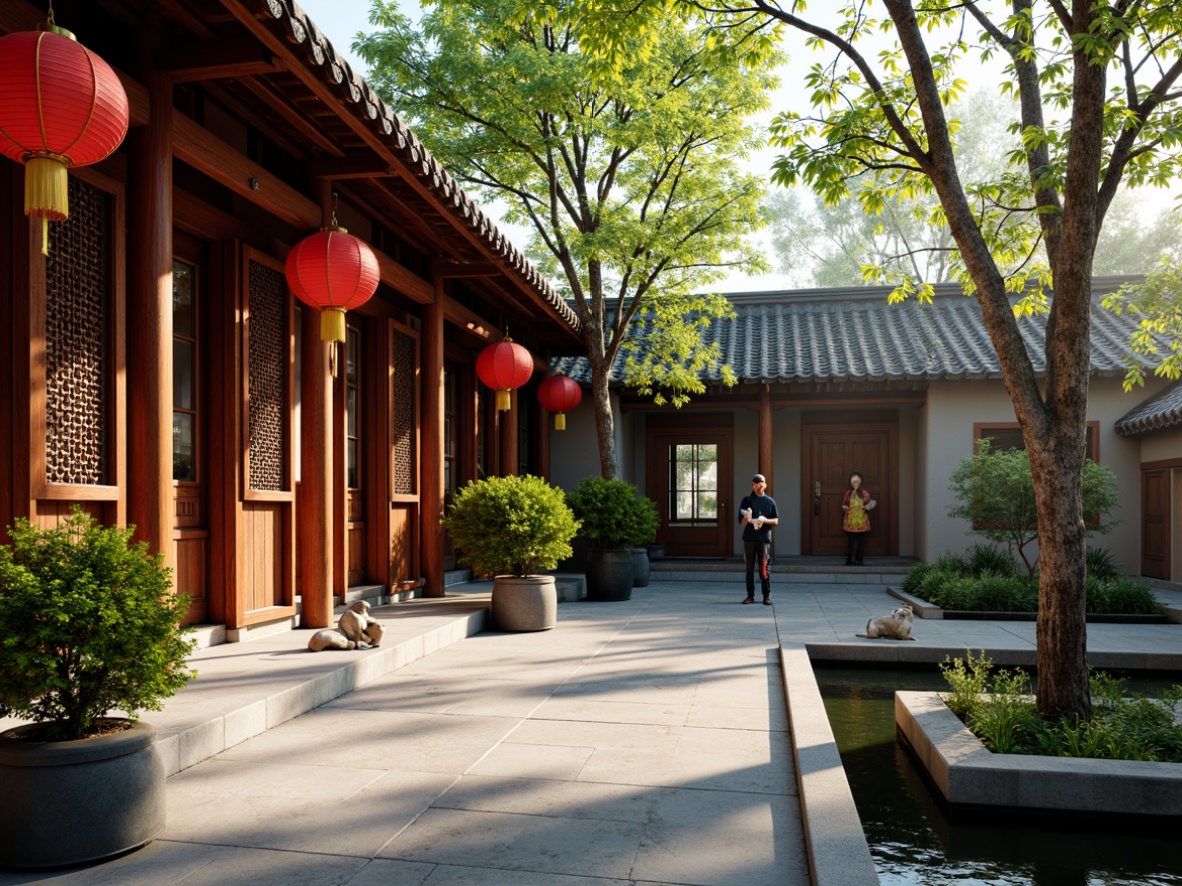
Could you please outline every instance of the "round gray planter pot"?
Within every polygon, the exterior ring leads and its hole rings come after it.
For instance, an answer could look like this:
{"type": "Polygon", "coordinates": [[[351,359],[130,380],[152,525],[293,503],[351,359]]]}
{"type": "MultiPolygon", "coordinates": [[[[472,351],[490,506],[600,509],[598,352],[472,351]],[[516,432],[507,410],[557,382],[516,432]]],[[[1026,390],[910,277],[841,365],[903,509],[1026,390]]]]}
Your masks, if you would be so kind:
{"type": "Polygon", "coordinates": [[[634,580],[634,571],[632,553],[628,549],[608,550],[593,549],[588,551],[584,567],[587,587],[587,595],[589,600],[610,601],[621,601],[630,599],[634,580]]]}
{"type": "Polygon", "coordinates": [[[548,630],[555,626],[557,618],[557,595],[554,577],[547,575],[523,576],[495,576],[492,597],[491,613],[493,625],[495,630],[519,632],[548,630]]]}
{"type": "Polygon", "coordinates": [[[152,725],[140,722],[121,732],[96,738],[64,742],[34,742],[14,738],[37,727],[29,724],[0,733],[0,780],[5,798],[0,805],[0,866],[31,869],[63,867],[97,861],[144,846],[162,832],[165,822],[165,779],[162,759],[155,742],[156,732],[152,725]]]}
{"type": "Polygon", "coordinates": [[[633,547],[631,551],[633,566],[633,587],[647,587],[649,583],[651,568],[648,549],[645,547],[633,547]]]}

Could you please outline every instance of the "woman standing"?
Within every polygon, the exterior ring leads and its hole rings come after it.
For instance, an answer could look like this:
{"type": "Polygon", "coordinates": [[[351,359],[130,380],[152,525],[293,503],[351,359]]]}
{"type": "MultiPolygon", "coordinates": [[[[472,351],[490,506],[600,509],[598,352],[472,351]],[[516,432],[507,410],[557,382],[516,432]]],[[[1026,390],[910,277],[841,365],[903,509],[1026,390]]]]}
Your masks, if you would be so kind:
{"type": "Polygon", "coordinates": [[[862,488],[863,478],[860,472],[854,470],[849,477],[850,488],[845,492],[842,507],[844,512],[843,529],[847,533],[848,544],[846,565],[863,565],[863,557],[866,537],[871,528],[868,512],[875,507],[876,501],[872,499],[868,491],[862,488]]]}

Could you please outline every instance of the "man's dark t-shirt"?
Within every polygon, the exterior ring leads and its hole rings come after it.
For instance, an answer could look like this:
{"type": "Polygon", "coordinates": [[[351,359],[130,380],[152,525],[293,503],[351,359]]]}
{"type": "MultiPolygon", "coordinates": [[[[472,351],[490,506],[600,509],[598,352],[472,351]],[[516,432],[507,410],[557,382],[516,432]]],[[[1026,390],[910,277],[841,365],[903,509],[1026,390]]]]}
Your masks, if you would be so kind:
{"type": "MultiPolygon", "coordinates": [[[[751,508],[752,514],[752,519],[759,517],[778,519],[778,514],[775,502],[770,496],[750,494],[744,497],[739,506],[740,521],[746,508],[751,508]]],[[[767,543],[771,543],[771,536],[772,526],[767,524],[758,529],[749,521],[744,527],[743,540],[767,543]]]]}

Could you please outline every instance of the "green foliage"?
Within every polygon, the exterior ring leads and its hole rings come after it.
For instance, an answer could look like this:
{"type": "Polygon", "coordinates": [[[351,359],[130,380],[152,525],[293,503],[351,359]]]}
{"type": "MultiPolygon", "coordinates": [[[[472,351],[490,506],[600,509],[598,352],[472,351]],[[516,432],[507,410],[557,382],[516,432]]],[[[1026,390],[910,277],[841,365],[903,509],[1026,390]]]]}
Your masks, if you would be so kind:
{"type": "MultiPolygon", "coordinates": [[[[964,458],[950,476],[950,488],[959,502],[948,510],[950,516],[971,521],[971,531],[981,534],[991,541],[1005,543],[1016,549],[1031,576],[1035,573],[1037,560],[1027,558],[1026,547],[1039,538],[1034,484],[1028,451],[1015,449],[995,450],[987,437],[979,441],[976,455],[964,458]]],[[[1097,516],[1099,524],[1087,528],[1089,532],[1108,532],[1116,521],[1105,521],[1109,513],[1117,504],[1118,494],[1115,476],[1110,469],[1085,458],[1082,475],[1083,513],[1097,516]]]]}
{"type": "Polygon", "coordinates": [[[567,494],[567,501],[582,525],[580,535],[599,549],[616,549],[645,544],[655,539],[660,520],[655,504],[648,498],[639,496],[635,487],[625,481],[592,476],[585,478],[567,494]]]}
{"type": "Polygon", "coordinates": [[[1087,575],[1102,580],[1108,580],[1120,578],[1123,574],[1117,566],[1115,557],[1110,549],[1102,547],[1088,547],[1085,552],[1085,566],[1087,575]]]}
{"type": "Polygon", "coordinates": [[[172,696],[194,676],[184,661],[195,643],[179,625],[187,611],[188,597],[171,595],[171,576],[160,555],[149,555],[146,543],[130,544],[134,528],[100,527],[76,505],[71,516],[52,529],[35,527],[22,517],[9,531],[13,544],[0,548],[0,716],[14,716],[44,724],[46,740],[74,740],[86,736],[96,718],[121,710],[134,719],[140,709],[161,710],[163,698],[172,696]]]}
{"type": "Polygon", "coordinates": [[[530,230],[529,254],[543,274],[561,282],[579,317],[592,374],[597,427],[604,476],[615,476],[613,420],[605,382],[634,322],[650,314],[659,319],[648,347],[630,353],[625,378],[660,402],[680,403],[701,388],[700,376],[719,367],[721,350],[701,342],[701,323],[731,309],[717,297],[699,295],[734,268],[762,269],[766,259],[746,238],[761,226],[762,179],[742,171],[741,162],[762,143],[749,119],[767,107],[778,55],[758,24],[719,31],[704,12],[673,18],[652,35],[588,36],[601,20],[575,0],[538,5],[517,0],[439,0],[429,5],[416,27],[391,0],[374,0],[370,17],[373,28],[353,45],[370,67],[371,83],[409,123],[451,174],[484,197],[507,205],[507,220],[530,230]],[[610,47],[622,51],[620,66],[607,65],[594,49],[610,47]]]}
{"type": "MultiPolygon", "coordinates": [[[[1039,591],[1036,577],[1018,575],[1012,557],[1006,552],[989,545],[977,544],[964,554],[946,554],[933,563],[917,563],[909,572],[901,586],[905,592],[950,611],[1036,612],[1038,608],[1039,591]]],[[[1159,615],[1165,610],[1150,588],[1118,572],[1110,551],[1088,548],[1089,572],[1085,582],[1086,612],[1097,614],[1159,615]]]]}
{"type": "Polygon", "coordinates": [[[1163,256],[1142,283],[1126,285],[1103,300],[1104,307],[1118,316],[1127,313],[1138,318],[1138,327],[1131,337],[1129,354],[1126,359],[1127,371],[1123,386],[1126,391],[1144,383],[1143,360],[1156,361],[1155,375],[1173,380],[1182,378],[1182,248],[1177,248],[1163,256]]]}
{"type": "Polygon", "coordinates": [[[1089,683],[1093,702],[1093,718],[1087,721],[1069,717],[1046,719],[1038,714],[1031,691],[1031,679],[1021,670],[991,672],[991,662],[982,655],[975,660],[969,650],[967,664],[959,659],[939,666],[952,692],[943,700],[983,743],[997,753],[1107,759],[1182,762],[1182,725],[1175,721],[1182,715],[1182,685],[1176,685],[1154,699],[1125,693],[1124,681],[1101,672],[1092,672],[1089,683]]]}
{"type": "Polygon", "coordinates": [[[1098,576],[1088,575],[1085,580],[1086,608],[1089,613],[1118,614],[1159,615],[1165,611],[1165,607],[1157,598],[1151,588],[1129,577],[1121,576],[1106,579],[1098,576]]]}
{"type": "Polygon", "coordinates": [[[979,657],[974,657],[971,650],[966,650],[966,658],[945,659],[944,663],[939,665],[939,669],[951,689],[951,695],[944,698],[945,703],[959,717],[963,719],[969,716],[979,708],[983,701],[982,697],[985,692],[992,663],[981,649],[979,657]]]}
{"type": "Polygon", "coordinates": [[[555,568],[558,562],[572,554],[570,542],[580,526],[567,503],[563,492],[535,475],[490,477],[470,482],[458,492],[443,523],[460,553],[459,562],[470,566],[477,574],[524,576],[555,568]]]}

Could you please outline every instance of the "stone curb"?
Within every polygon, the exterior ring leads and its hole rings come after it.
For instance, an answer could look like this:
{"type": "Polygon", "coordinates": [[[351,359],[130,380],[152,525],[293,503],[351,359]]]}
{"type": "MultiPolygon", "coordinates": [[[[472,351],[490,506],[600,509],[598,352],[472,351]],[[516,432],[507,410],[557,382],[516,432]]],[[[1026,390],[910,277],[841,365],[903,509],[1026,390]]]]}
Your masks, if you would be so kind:
{"type": "Polygon", "coordinates": [[[787,702],[799,797],[811,882],[815,886],[878,886],[879,880],[833,735],[807,651],[802,644],[782,644],[780,654],[785,696],[787,702]]]}

